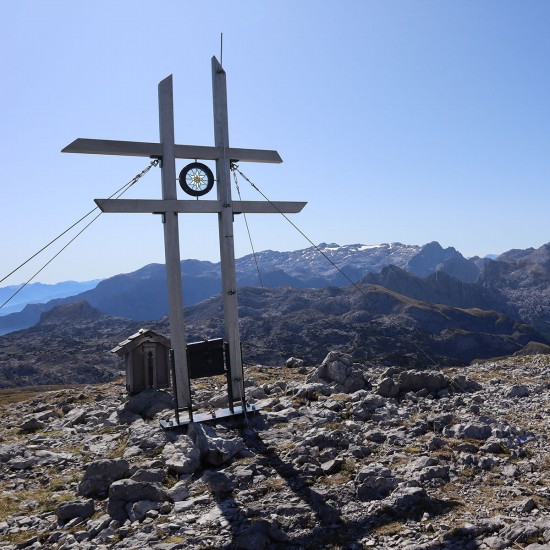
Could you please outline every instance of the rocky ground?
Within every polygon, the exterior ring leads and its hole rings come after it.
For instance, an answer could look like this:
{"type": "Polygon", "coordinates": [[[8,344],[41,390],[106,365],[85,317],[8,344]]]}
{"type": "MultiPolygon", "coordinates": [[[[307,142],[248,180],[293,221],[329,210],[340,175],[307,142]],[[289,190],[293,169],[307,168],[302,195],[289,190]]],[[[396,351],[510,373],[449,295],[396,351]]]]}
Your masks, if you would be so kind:
{"type": "MultiPolygon", "coordinates": [[[[2,395],[0,435],[0,548],[155,548],[160,550],[183,548],[297,549],[301,548],[478,549],[521,548],[531,550],[550,548],[550,485],[549,468],[550,356],[538,355],[505,359],[456,369],[414,371],[353,363],[350,357],[333,351],[318,368],[306,368],[297,360],[282,368],[256,366],[247,370],[247,395],[264,409],[259,413],[211,424],[192,424],[186,429],[162,431],[158,420],[169,415],[170,396],[164,393],[143,393],[128,400],[122,382],[58,390],[8,399],[2,395]]],[[[195,384],[195,402],[201,406],[224,406],[222,381],[210,379],[195,384]]]]}

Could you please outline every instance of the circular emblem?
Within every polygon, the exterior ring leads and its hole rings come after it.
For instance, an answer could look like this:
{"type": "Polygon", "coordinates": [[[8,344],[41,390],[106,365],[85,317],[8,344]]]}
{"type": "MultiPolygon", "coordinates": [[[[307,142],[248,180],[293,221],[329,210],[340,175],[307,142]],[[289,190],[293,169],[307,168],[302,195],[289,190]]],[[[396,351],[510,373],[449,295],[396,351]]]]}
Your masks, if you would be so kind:
{"type": "Polygon", "coordinates": [[[214,177],[212,172],[209,167],[201,163],[195,162],[189,164],[182,169],[179,175],[179,183],[184,192],[192,196],[198,197],[204,195],[210,191],[214,184],[214,177]]]}

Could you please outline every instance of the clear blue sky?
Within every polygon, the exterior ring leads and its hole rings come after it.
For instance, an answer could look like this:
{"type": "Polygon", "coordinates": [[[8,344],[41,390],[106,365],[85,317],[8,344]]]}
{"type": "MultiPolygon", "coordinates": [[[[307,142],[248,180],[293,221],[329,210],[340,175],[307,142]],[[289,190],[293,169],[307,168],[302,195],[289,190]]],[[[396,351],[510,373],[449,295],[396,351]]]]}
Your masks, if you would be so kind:
{"type": "MultiPolygon", "coordinates": [[[[308,200],[308,207],[293,219],[315,242],[360,243],[402,242],[419,245],[434,240],[470,256],[541,245],[550,240],[547,214],[550,199],[550,2],[543,0],[324,1],[314,0],[235,1],[44,0],[1,1],[3,20],[0,36],[0,90],[2,166],[0,173],[2,208],[0,219],[1,277],[94,206],[93,198],[107,196],[145,167],[148,159],[59,153],[63,147],[78,137],[147,141],[158,141],[157,82],[173,73],[177,143],[213,145],[210,58],[220,53],[220,32],[224,37],[223,64],[227,72],[231,145],[238,147],[277,149],[285,162],[280,165],[241,164],[241,168],[272,200],[308,200]]],[[[163,262],[162,226],[157,215],[105,214],[36,279],[43,282],[92,279],[134,270],[150,262],[163,262]]],[[[215,215],[180,216],[182,258],[219,259],[215,215]]],[[[309,244],[278,216],[250,215],[249,220],[256,249],[292,250],[309,244]]],[[[153,169],[127,197],[160,198],[160,170],[153,169]]],[[[237,257],[251,252],[242,218],[235,228],[237,257]]],[[[48,254],[1,285],[22,282],[48,259],[48,254]]],[[[243,199],[260,198],[242,181],[243,199]]],[[[178,171],[187,163],[178,160],[178,171]]]]}

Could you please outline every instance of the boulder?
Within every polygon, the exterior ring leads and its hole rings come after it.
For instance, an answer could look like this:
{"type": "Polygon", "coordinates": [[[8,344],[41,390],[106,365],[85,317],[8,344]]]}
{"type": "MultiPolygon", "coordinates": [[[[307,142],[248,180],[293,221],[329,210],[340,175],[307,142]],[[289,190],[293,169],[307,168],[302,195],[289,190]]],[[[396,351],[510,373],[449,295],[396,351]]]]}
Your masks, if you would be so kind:
{"type": "Polygon", "coordinates": [[[235,548],[241,550],[262,550],[270,544],[271,540],[269,535],[270,531],[270,523],[265,520],[259,520],[246,529],[237,536],[235,543],[235,548]]]}
{"type": "Polygon", "coordinates": [[[467,439],[486,440],[492,435],[492,429],[489,425],[476,422],[470,422],[472,423],[461,424],[457,424],[450,426],[446,426],[443,432],[444,435],[454,437],[460,439],[467,439]]]}
{"type": "Polygon", "coordinates": [[[381,380],[376,389],[376,392],[381,396],[387,398],[394,398],[398,396],[400,391],[399,385],[390,377],[386,377],[381,380]]]}
{"type": "Polygon", "coordinates": [[[175,502],[179,502],[187,500],[189,496],[189,491],[188,484],[183,481],[179,481],[179,482],[169,489],[168,492],[171,501],[175,502]]]}
{"type": "Polygon", "coordinates": [[[508,392],[506,393],[506,397],[509,398],[515,398],[513,397],[521,398],[528,397],[530,394],[529,390],[527,386],[521,384],[517,384],[517,385],[512,386],[508,392]]]}
{"type": "Polygon", "coordinates": [[[142,500],[134,503],[130,502],[127,503],[125,508],[129,520],[133,522],[136,521],[142,521],[145,517],[147,513],[153,510],[159,511],[163,508],[165,503],[158,501],[142,500]]]}
{"type": "Polygon", "coordinates": [[[135,502],[143,500],[158,501],[164,501],[171,500],[167,491],[162,485],[155,483],[151,483],[136,481],[129,479],[122,479],[112,483],[109,488],[109,499],[118,500],[122,500],[128,502],[135,502]]]}
{"type": "Polygon", "coordinates": [[[385,376],[379,383],[376,389],[377,394],[386,398],[396,398],[410,392],[423,396],[430,394],[435,397],[440,397],[446,395],[446,391],[451,387],[451,380],[441,372],[436,372],[409,370],[390,370],[386,371],[392,373],[392,376],[385,376]]]}
{"type": "Polygon", "coordinates": [[[23,433],[30,433],[42,429],[46,428],[46,423],[34,416],[26,419],[20,426],[20,431],[23,433]]]}
{"type": "Polygon", "coordinates": [[[303,366],[305,362],[301,359],[293,357],[291,357],[285,361],[285,366],[293,368],[299,368],[303,366]]]}
{"type": "Polygon", "coordinates": [[[217,435],[214,429],[208,426],[197,423],[190,423],[188,429],[188,435],[199,450],[201,459],[205,463],[214,466],[219,466],[227,462],[234,456],[242,450],[244,446],[243,440],[239,438],[223,438],[217,435]]]}
{"type": "Polygon", "coordinates": [[[59,520],[63,520],[64,521],[76,518],[87,518],[93,515],[94,511],[94,502],[92,498],[84,501],[74,501],[61,503],[57,508],[55,512],[59,520]]]}
{"type": "Polygon", "coordinates": [[[114,482],[121,479],[127,475],[129,467],[129,463],[123,459],[103,459],[90,463],[78,488],[78,495],[88,497],[101,498],[106,496],[110,486],[114,482]]]}
{"type": "Polygon", "coordinates": [[[356,477],[357,484],[357,496],[359,500],[365,501],[381,499],[390,493],[397,485],[397,481],[392,475],[390,470],[378,464],[372,463],[362,468],[358,473],[356,477]]]}
{"type": "Polygon", "coordinates": [[[329,384],[335,393],[353,393],[359,390],[372,388],[368,379],[365,373],[365,367],[358,363],[354,363],[350,355],[332,350],[326,357],[322,363],[307,379],[307,383],[320,383],[329,384]]]}
{"type": "Polygon", "coordinates": [[[409,370],[400,373],[397,377],[397,383],[399,387],[400,393],[415,392],[424,390],[436,397],[440,391],[448,388],[450,381],[443,373],[437,372],[422,372],[409,370]]]}
{"type": "Polygon", "coordinates": [[[140,415],[143,417],[151,419],[160,411],[172,408],[172,396],[168,392],[151,388],[134,395],[130,396],[124,406],[124,410],[134,414],[140,415]]]}
{"type": "Polygon", "coordinates": [[[162,448],[167,443],[166,432],[156,424],[150,422],[146,422],[142,420],[138,420],[130,425],[130,430],[127,447],[137,447],[142,450],[162,448]]]}
{"type": "Polygon", "coordinates": [[[187,435],[179,438],[177,442],[165,444],[162,455],[168,470],[179,475],[186,474],[193,474],[200,466],[201,453],[200,450],[187,435]]]}
{"type": "Polygon", "coordinates": [[[479,391],[483,389],[482,385],[475,381],[470,379],[463,375],[455,375],[450,381],[450,387],[455,391],[461,393],[473,393],[479,391]]]}
{"type": "MultiPolygon", "coordinates": [[[[133,503],[144,501],[148,501],[161,504],[171,500],[168,491],[161,485],[157,483],[149,483],[131,480],[130,478],[116,481],[109,486],[109,497],[107,511],[110,516],[115,520],[123,522],[127,519],[133,519],[129,515],[134,514],[136,520],[139,513],[134,510],[133,503]]],[[[137,506],[136,510],[142,510],[148,506],[145,503],[141,508],[137,506]]],[[[149,507],[149,510],[157,508],[149,507]]],[[[154,507],[158,506],[155,503],[154,507]]],[[[160,504],[157,509],[160,509],[160,504]]]]}
{"type": "Polygon", "coordinates": [[[64,417],[63,422],[63,427],[71,427],[75,425],[82,424],[86,424],[87,415],[86,410],[82,408],[74,408],[64,417]]]}
{"type": "Polygon", "coordinates": [[[163,483],[166,478],[166,473],[163,469],[155,468],[150,469],[139,469],[129,478],[135,481],[150,482],[163,483]]]}
{"type": "Polygon", "coordinates": [[[403,514],[413,511],[418,508],[422,502],[428,499],[428,496],[424,488],[418,487],[400,486],[392,493],[384,503],[383,510],[388,513],[395,514],[403,514]]]}
{"type": "Polygon", "coordinates": [[[228,476],[221,472],[213,471],[206,471],[203,475],[202,479],[208,486],[211,492],[214,494],[230,493],[233,489],[234,485],[232,481],[228,476]]]}

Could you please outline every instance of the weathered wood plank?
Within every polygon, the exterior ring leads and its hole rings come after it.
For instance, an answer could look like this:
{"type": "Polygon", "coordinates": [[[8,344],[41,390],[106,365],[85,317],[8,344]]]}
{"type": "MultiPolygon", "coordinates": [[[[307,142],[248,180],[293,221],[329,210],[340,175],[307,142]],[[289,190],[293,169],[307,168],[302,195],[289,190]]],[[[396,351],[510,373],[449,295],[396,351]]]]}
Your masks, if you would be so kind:
{"type": "Polygon", "coordinates": [[[234,214],[247,213],[283,213],[287,214],[294,213],[299,213],[306,206],[307,202],[275,201],[270,202],[258,201],[233,201],[232,205],[234,214]]]}
{"type": "Polygon", "coordinates": [[[136,199],[95,199],[96,203],[103,213],[164,213],[168,212],[185,213],[218,213],[222,210],[219,201],[175,200],[158,200],[136,199]]]}
{"type": "MultiPolygon", "coordinates": [[[[187,347],[183,308],[181,267],[178,218],[176,213],[165,215],[163,220],[168,300],[168,307],[171,337],[171,344],[174,351],[175,363],[176,393],[179,405],[183,408],[189,407],[191,403],[188,368],[186,351],[187,347]]],[[[162,199],[167,200],[177,200],[176,174],[174,148],[173,86],[171,75],[159,83],[158,90],[160,141],[162,145],[162,156],[163,160],[161,168],[162,190],[162,199]]]]}
{"type": "MultiPolygon", "coordinates": [[[[159,200],[137,199],[94,199],[101,212],[110,213],[164,213],[168,212],[185,213],[218,213],[222,211],[221,203],[216,200],[159,200]]],[[[232,210],[233,214],[250,213],[299,213],[305,206],[307,202],[278,201],[274,202],[252,201],[233,201],[232,210]]]]}
{"type": "MultiPolygon", "coordinates": [[[[240,400],[244,395],[243,371],[238,310],[236,271],[234,245],[233,216],[232,207],[223,208],[218,217],[222,286],[222,299],[224,314],[224,331],[225,339],[229,345],[229,359],[231,394],[234,400],[240,400]]],[[[212,82],[213,98],[214,132],[215,145],[224,151],[224,155],[219,157],[216,162],[217,196],[222,205],[232,205],[230,161],[240,158],[229,153],[229,140],[226,77],[226,73],[217,59],[212,57],[212,82]]]]}
{"type": "MultiPolygon", "coordinates": [[[[160,143],[125,141],[78,138],[62,150],[63,153],[98,154],[145,157],[162,157],[162,147],[160,143]]],[[[227,158],[245,162],[281,163],[282,159],[277,151],[237,148],[226,148],[227,158]]],[[[175,145],[174,150],[175,158],[189,159],[216,160],[224,156],[223,148],[205,146],[183,145],[175,145]]]]}
{"type": "Polygon", "coordinates": [[[65,147],[61,152],[66,153],[95,154],[116,155],[145,157],[162,156],[162,146],[160,143],[108,140],[78,138],[65,147]]]}

